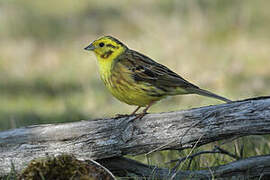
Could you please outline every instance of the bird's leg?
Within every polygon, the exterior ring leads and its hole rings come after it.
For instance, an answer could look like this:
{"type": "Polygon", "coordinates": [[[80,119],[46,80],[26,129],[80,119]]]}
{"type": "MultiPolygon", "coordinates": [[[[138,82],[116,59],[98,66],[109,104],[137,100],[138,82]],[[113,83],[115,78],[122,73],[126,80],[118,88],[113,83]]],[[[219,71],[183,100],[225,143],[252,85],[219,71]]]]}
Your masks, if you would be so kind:
{"type": "Polygon", "coordinates": [[[154,103],[154,101],[152,101],[152,103],[151,101],[143,111],[142,113],[136,115],[136,117],[132,120],[140,119],[144,117],[147,113],[147,111],[154,103]]]}
{"type": "Polygon", "coordinates": [[[126,114],[116,114],[116,118],[120,118],[130,116],[136,115],[134,114],[142,107],[138,106],[130,115],[126,114]]]}
{"type": "Polygon", "coordinates": [[[130,116],[135,115],[135,113],[142,107],[138,106],[130,115],[130,116]]]}

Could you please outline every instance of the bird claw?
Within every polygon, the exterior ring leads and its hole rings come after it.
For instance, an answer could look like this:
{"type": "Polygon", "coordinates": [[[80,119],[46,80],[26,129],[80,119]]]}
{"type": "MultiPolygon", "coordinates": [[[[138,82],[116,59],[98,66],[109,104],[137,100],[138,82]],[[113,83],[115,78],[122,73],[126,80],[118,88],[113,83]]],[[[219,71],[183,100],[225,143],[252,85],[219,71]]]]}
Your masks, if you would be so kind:
{"type": "Polygon", "coordinates": [[[116,119],[127,117],[130,115],[127,114],[116,114],[115,116],[115,120],[116,119]]]}
{"type": "Polygon", "coordinates": [[[135,114],[135,118],[131,120],[133,120],[133,121],[137,119],[141,119],[147,114],[149,113],[143,112],[143,113],[137,114],[135,114]]]}

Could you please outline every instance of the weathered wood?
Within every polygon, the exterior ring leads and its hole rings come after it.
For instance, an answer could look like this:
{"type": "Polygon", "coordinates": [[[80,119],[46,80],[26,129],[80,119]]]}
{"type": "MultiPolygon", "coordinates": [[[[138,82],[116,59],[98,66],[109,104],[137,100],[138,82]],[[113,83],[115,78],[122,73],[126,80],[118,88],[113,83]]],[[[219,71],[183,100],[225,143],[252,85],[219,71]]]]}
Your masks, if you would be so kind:
{"type": "Polygon", "coordinates": [[[188,179],[235,179],[250,179],[254,178],[259,179],[270,179],[270,155],[266,156],[256,156],[245,159],[240,160],[220,166],[206,168],[205,170],[189,171],[182,171],[172,172],[168,169],[164,168],[159,168],[155,166],[149,166],[130,159],[124,158],[123,157],[104,159],[98,161],[109,169],[114,175],[121,176],[133,176],[143,177],[151,179],[188,179]]]}
{"type": "Polygon", "coordinates": [[[204,107],[182,111],[157,114],[148,114],[143,119],[132,121],[132,117],[126,117],[115,119],[100,119],[60,124],[51,124],[31,126],[0,132],[0,176],[9,173],[11,166],[11,162],[13,162],[17,170],[21,170],[32,158],[43,157],[46,155],[57,155],[63,153],[69,153],[73,154],[78,158],[87,159],[85,158],[100,159],[118,156],[122,156],[127,154],[131,155],[147,153],[153,150],[174,149],[183,149],[191,147],[200,139],[197,146],[218,140],[235,137],[258,134],[270,134],[270,97],[263,97],[261,98],[252,99],[225,104],[204,107]]]}

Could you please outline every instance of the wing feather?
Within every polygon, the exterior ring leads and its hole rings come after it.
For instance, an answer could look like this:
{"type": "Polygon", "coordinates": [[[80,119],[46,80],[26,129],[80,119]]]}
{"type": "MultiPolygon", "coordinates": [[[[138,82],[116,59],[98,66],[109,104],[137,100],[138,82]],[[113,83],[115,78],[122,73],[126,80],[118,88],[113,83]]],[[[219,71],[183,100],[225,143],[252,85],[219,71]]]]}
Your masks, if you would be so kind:
{"type": "Polygon", "coordinates": [[[129,69],[129,73],[131,74],[135,81],[141,82],[142,81],[149,83],[159,88],[174,88],[178,87],[187,89],[191,88],[192,89],[196,88],[197,89],[198,87],[192,84],[171,70],[165,66],[156,62],[148,57],[140,53],[133,50],[127,49],[126,52],[119,56],[118,59],[117,63],[121,63],[122,65],[126,66],[127,69],[129,69]]]}

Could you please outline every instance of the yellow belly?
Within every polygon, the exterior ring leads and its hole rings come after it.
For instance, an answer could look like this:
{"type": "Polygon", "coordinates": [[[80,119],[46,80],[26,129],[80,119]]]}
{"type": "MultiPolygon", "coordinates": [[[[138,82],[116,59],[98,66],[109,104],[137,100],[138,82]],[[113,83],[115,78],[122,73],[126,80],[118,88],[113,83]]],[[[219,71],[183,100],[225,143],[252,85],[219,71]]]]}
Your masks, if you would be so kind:
{"type": "Polygon", "coordinates": [[[146,106],[152,102],[153,102],[157,101],[161,99],[160,97],[155,97],[149,96],[145,93],[139,92],[140,91],[135,91],[131,89],[125,89],[127,90],[121,89],[115,89],[109,88],[110,91],[117,99],[130,105],[134,105],[143,107],[146,106]]]}
{"type": "Polygon", "coordinates": [[[130,105],[134,105],[144,107],[151,103],[152,102],[158,101],[163,98],[166,97],[161,95],[157,93],[150,95],[149,96],[149,92],[156,92],[156,89],[153,87],[144,83],[144,84],[140,83],[136,83],[133,79],[129,78],[125,78],[118,76],[114,76],[116,77],[108,77],[110,78],[101,77],[105,85],[114,97],[118,98],[117,99],[130,105]]]}
{"type": "Polygon", "coordinates": [[[126,86],[120,85],[112,86],[104,84],[106,85],[106,86],[112,94],[115,97],[119,100],[126,103],[130,105],[134,105],[143,107],[146,106],[152,102],[157,101],[163,98],[165,97],[163,96],[159,96],[157,97],[148,95],[147,92],[142,89],[140,84],[133,84],[133,86],[126,86]]]}
{"type": "Polygon", "coordinates": [[[144,82],[135,82],[130,73],[129,70],[122,66],[118,64],[118,67],[116,68],[112,71],[111,64],[105,61],[100,60],[99,63],[99,69],[101,78],[106,86],[113,96],[117,98],[117,99],[130,105],[142,106],[142,107],[146,106],[152,102],[157,101],[165,97],[165,96],[161,95],[161,90],[159,95],[159,90],[149,84],[148,84],[144,82]]]}

